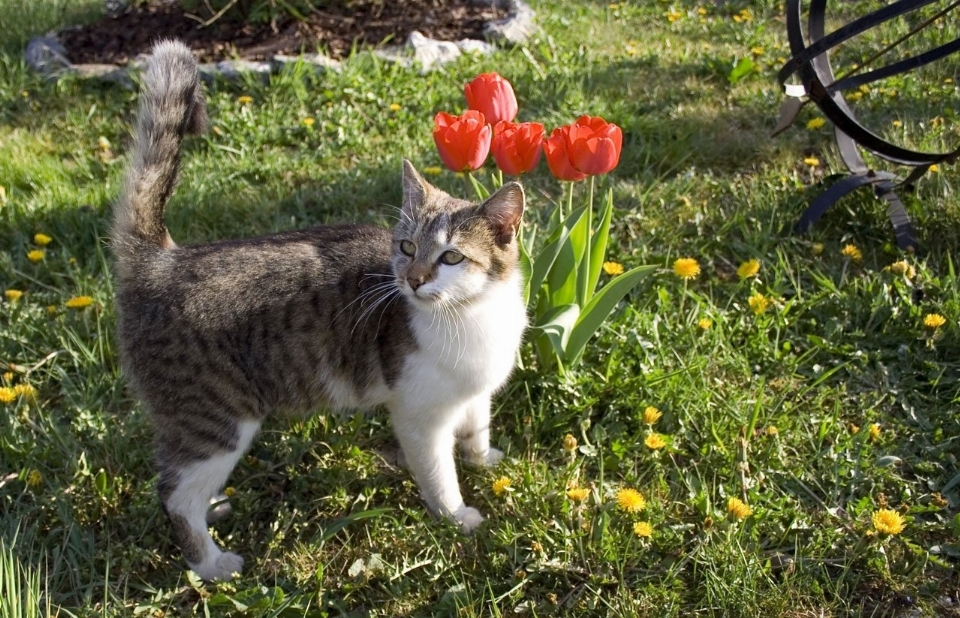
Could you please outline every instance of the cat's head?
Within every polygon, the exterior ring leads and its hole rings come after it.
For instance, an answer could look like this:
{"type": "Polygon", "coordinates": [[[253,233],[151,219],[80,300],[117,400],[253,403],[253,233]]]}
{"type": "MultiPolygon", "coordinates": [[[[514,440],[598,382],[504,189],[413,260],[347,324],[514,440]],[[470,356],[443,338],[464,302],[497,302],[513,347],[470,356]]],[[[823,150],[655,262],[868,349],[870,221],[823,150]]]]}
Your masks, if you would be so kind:
{"type": "Polygon", "coordinates": [[[426,308],[448,304],[469,303],[482,294],[490,285],[511,279],[519,273],[519,253],[517,235],[524,208],[524,191],[518,182],[509,182],[482,203],[477,204],[454,198],[431,185],[405,160],[403,164],[403,202],[399,221],[394,229],[392,264],[400,291],[418,305],[426,308]]]}

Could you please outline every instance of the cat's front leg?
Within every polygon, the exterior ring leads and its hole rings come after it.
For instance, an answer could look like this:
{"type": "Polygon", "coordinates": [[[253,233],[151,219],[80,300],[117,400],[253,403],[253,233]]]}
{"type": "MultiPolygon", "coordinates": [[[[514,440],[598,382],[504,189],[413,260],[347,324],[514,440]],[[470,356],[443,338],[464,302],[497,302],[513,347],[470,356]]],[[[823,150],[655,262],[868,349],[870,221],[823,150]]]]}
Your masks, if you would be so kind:
{"type": "Polygon", "coordinates": [[[412,474],[424,499],[430,509],[458,523],[464,532],[470,533],[482,523],[483,517],[478,510],[465,504],[460,491],[454,458],[455,430],[462,414],[451,415],[449,410],[434,410],[412,409],[401,406],[392,406],[391,413],[394,430],[404,454],[406,465],[412,474]]]}
{"type": "Polygon", "coordinates": [[[490,447],[490,416],[491,394],[487,393],[475,398],[468,403],[466,412],[456,432],[462,455],[466,461],[472,465],[490,467],[494,466],[502,460],[503,454],[500,450],[490,447]]]}

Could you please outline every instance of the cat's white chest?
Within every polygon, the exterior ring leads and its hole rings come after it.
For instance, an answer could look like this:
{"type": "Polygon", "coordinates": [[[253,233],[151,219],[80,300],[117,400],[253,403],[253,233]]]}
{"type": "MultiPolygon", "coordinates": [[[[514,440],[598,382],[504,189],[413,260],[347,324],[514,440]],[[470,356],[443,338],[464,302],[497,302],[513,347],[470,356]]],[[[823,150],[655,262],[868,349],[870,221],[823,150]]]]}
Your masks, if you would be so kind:
{"type": "Polygon", "coordinates": [[[457,398],[492,392],[506,381],[515,364],[516,356],[527,321],[525,307],[521,298],[519,277],[506,281],[497,283],[483,295],[482,299],[465,306],[437,311],[415,311],[411,317],[411,326],[420,349],[408,359],[406,367],[409,377],[417,380],[426,388],[457,398]]]}

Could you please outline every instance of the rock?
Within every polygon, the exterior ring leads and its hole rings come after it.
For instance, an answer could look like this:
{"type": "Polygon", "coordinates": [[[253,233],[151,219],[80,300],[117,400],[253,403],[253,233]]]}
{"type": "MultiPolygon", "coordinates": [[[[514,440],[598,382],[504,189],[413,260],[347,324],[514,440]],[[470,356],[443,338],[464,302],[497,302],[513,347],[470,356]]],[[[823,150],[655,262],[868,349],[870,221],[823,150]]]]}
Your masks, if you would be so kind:
{"type": "Polygon", "coordinates": [[[272,60],[275,66],[278,70],[288,65],[297,63],[301,61],[312,66],[316,71],[331,70],[336,72],[340,72],[342,67],[340,62],[325,55],[320,53],[304,54],[298,56],[275,55],[272,60]]]}
{"type": "Polygon", "coordinates": [[[410,33],[407,42],[407,47],[413,50],[414,61],[420,64],[422,72],[428,72],[436,65],[446,64],[458,58],[462,53],[456,43],[431,39],[418,32],[418,30],[410,33]]]}
{"type": "Polygon", "coordinates": [[[511,44],[520,44],[526,42],[536,30],[534,21],[535,13],[530,6],[521,0],[472,0],[473,5],[490,6],[507,10],[509,15],[505,18],[488,22],[484,27],[484,33],[490,40],[499,41],[511,44]]]}
{"type": "Polygon", "coordinates": [[[25,61],[31,69],[47,77],[56,77],[70,70],[71,64],[67,57],[65,49],[55,36],[42,36],[31,39],[26,46],[25,55],[25,61]]]}
{"type": "Polygon", "coordinates": [[[265,79],[272,73],[273,68],[270,62],[249,61],[240,59],[241,60],[227,60],[214,63],[206,63],[198,65],[198,71],[203,79],[210,81],[218,77],[230,80],[236,79],[245,74],[259,75],[265,79]]]}

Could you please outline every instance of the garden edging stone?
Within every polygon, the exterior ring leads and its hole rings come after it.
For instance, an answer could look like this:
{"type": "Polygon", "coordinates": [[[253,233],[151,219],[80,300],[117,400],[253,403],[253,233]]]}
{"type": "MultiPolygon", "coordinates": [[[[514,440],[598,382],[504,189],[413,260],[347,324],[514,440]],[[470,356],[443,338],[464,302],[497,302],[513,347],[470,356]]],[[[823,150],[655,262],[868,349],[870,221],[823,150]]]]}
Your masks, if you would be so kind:
{"type": "MultiPolygon", "coordinates": [[[[507,17],[491,21],[484,25],[484,33],[488,40],[464,39],[456,42],[435,40],[415,31],[410,34],[405,45],[375,49],[371,52],[378,57],[408,67],[419,66],[421,73],[426,73],[455,60],[463,54],[489,54],[495,52],[496,44],[515,45],[525,43],[536,29],[534,21],[535,13],[523,0],[493,0],[493,6],[507,10],[507,17]]],[[[146,62],[142,54],[125,66],[112,64],[74,64],[69,61],[67,53],[59,38],[59,31],[31,38],[24,52],[25,63],[33,70],[49,79],[56,80],[68,75],[108,82],[114,82],[131,89],[135,85],[130,72],[141,70],[146,62]]],[[[341,70],[341,62],[320,53],[309,53],[296,56],[277,54],[267,61],[255,61],[240,59],[227,60],[199,65],[200,73],[205,80],[221,79],[234,80],[243,75],[258,75],[265,78],[292,63],[303,62],[318,71],[341,70]]],[[[490,5],[492,0],[469,0],[473,5],[490,5]]]]}

